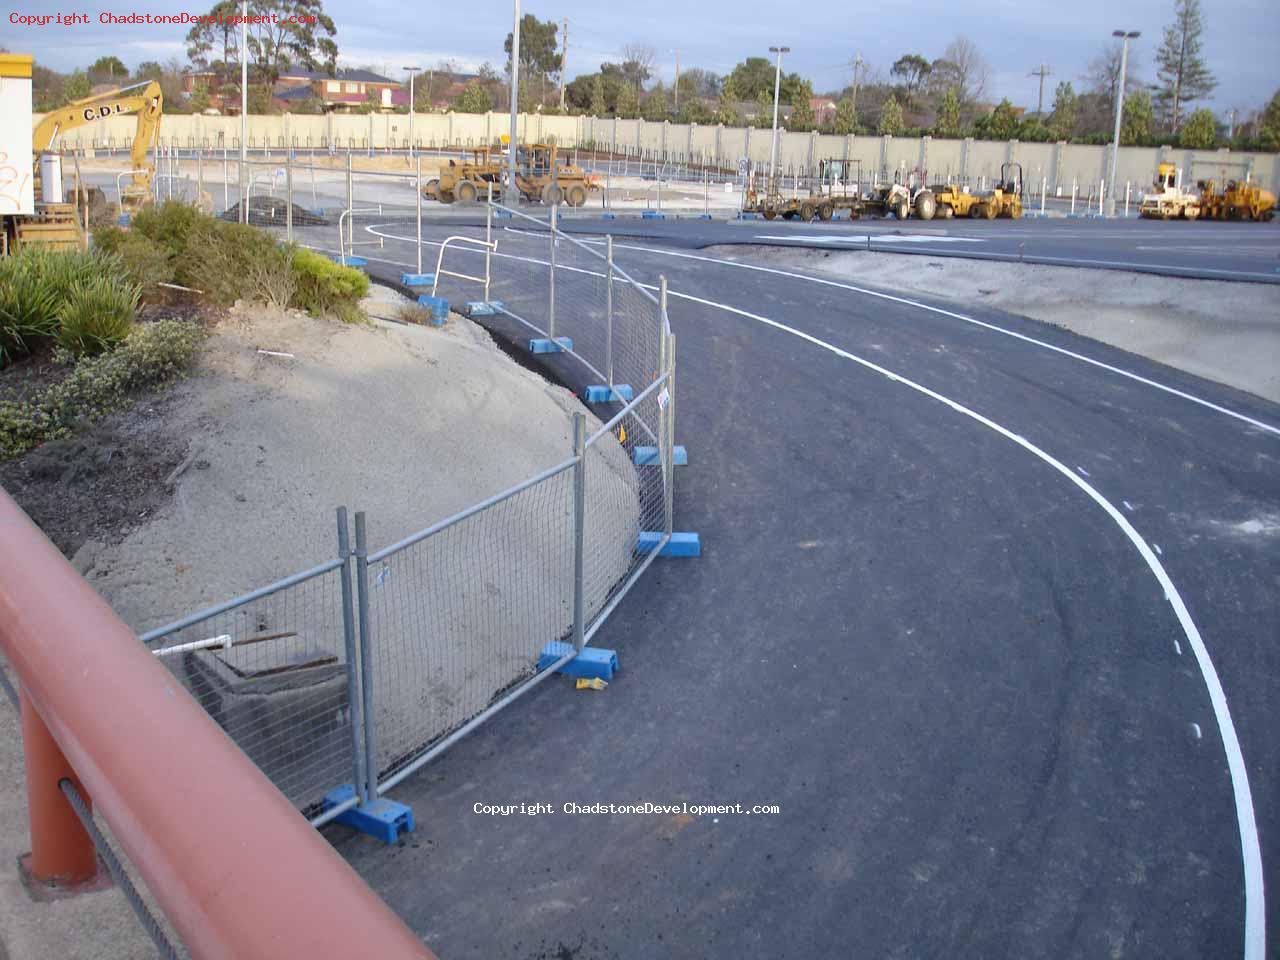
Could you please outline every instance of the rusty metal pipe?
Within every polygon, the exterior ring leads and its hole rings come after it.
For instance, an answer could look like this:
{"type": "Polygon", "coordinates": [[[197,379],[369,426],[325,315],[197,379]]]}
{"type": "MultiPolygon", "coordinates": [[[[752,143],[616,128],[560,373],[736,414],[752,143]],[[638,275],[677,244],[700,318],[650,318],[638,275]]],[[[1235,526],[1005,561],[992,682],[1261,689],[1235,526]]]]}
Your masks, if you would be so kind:
{"type": "Polygon", "coordinates": [[[0,490],[0,644],[22,683],[24,694],[195,958],[254,960],[324,957],[433,958],[431,953],[205,713],[4,492],[0,490]]]}
{"type": "MultiPolygon", "coordinates": [[[[71,806],[65,801],[59,783],[67,777],[80,786],[70,765],[22,688],[21,694],[21,723],[25,758],[29,819],[32,847],[29,864],[30,874],[34,880],[72,886],[91,880],[97,875],[97,858],[92,839],[83,827],[71,806]]],[[[89,796],[81,790],[88,806],[89,796]]]]}

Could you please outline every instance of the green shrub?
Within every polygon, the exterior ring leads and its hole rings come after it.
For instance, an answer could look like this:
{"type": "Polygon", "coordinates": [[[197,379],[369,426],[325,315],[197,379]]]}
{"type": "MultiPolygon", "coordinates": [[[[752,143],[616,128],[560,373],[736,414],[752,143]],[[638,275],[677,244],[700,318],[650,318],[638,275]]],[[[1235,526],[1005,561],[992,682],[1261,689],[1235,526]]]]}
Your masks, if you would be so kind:
{"type": "Polygon", "coordinates": [[[57,304],[53,291],[43,284],[32,269],[15,256],[0,260],[0,367],[29,352],[42,341],[52,337],[57,330],[57,304]]]}
{"type": "Polygon", "coordinates": [[[92,236],[93,240],[92,249],[108,254],[118,252],[119,247],[130,234],[114,223],[94,230],[92,236]]]}
{"type": "Polygon", "coordinates": [[[126,276],[140,287],[144,296],[154,300],[161,294],[157,284],[174,282],[175,271],[172,260],[165,247],[139,234],[129,234],[120,241],[116,249],[126,276]]]}
{"type": "Polygon", "coordinates": [[[185,249],[177,263],[176,278],[178,283],[201,290],[214,303],[226,306],[240,299],[253,299],[257,294],[253,277],[255,263],[277,255],[278,245],[270,234],[249,225],[227,223],[206,217],[203,222],[194,226],[188,236],[185,249]]]}
{"type": "Polygon", "coordinates": [[[358,269],[343,266],[318,253],[300,248],[293,253],[292,265],[298,283],[292,304],[316,315],[334,315],[347,322],[362,320],[357,304],[368,292],[369,278],[358,269]]]}
{"type": "Polygon", "coordinates": [[[84,282],[100,277],[118,276],[121,268],[118,260],[113,255],[95,250],[52,250],[41,247],[26,247],[20,255],[20,259],[25,261],[39,278],[41,284],[52,293],[58,306],[65,302],[76,287],[84,282]]]}
{"type": "Polygon", "coordinates": [[[180,377],[194,357],[205,332],[198,326],[175,320],[138,325],[118,347],[103,354],[79,360],[67,377],[26,402],[0,401],[0,458],[12,457],[44,442],[69,436],[78,422],[90,422],[129,405],[131,393],[166,384],[180,377]]]}
{"type": "Polygon", "coordinates": [[[56,340],[60,346],[76,355],[96,354],[124,341],[132,329],[140,296],[140,287],[122,277],[100,276],[78,282],[58,311],[59,327],[56,340]]]}
{"type": "Polygon", "coordinates": [[[163,246],[173,258],[179,256],[186,250],[191,233],[199,227],[214,221],[212,217],[202,213],[193,205],[171,200],[159,205],[145,207],[136,214],[131,222],[133,231],[163,246]]]}

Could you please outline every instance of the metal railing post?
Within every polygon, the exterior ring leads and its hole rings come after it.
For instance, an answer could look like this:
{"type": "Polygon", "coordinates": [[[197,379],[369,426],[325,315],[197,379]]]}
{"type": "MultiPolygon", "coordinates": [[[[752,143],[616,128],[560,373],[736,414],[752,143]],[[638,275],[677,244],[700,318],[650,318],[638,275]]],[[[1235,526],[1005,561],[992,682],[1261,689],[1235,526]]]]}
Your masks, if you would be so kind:
{"type": "Polygon", "coordinates": [[[666,325],[665,321],[667,300],[667,280],[664,274],[659,276],[658,344],[659,348],[659,353],[657,369],[660,373],[666,369],[666,325]]]}
{"type": "Polygon", "coordinates": [[[223,178],[224,196],[223,211],[229,210],[229,168],[227,150],[224,145],[223,168],[223,178]]]}
{"type": "Polygon", "coordinates": [[[492,233],[493,209],[493,184],[491,180],[487,185],[488,201],[486,205],[486,230],[485,239],[486,243],[485,260],[485,285],[484,300],[486,304],[490,302],[491,259],[493,248],[492,233]]]}
{"type": "Polygon", "coordinates": [[[576,460],[573,472],[574,522],[574,550],[573,641],[575,649],[581,653],[585,644],[585,621],[584,557],[585,547],[585,415],[576,412],[573,416],[573,447],[576,460]]]}
{"type": "Polygon", "coordinates": [[[347,673],[348,708],[351,722],[352,746],[352,782],[363,804],[372,799],[368,796],[367,781],[364,772],[362,696],[360,686],[361,669],[357,647],[355,629],[356,619],[351,586],[351,555],[346,507],[338,507],[337,512],[338,544],[340,558],[344,565],[340,568],[344,639],[347,673]]]}
{"type": "Polygon", "coordinates": [[[373,668],[371,650],[371,637],[372,627],[369,617],[367,550],[365,512],[357,511],[355,515],[358,630],[361,686],[361,704],[363,724],[365,781],[362,785],[361,796],[372,800],[377,798],[377,762],[372,710],[373,688],[373,668]]]}
{"type": "Polygon", "coordinates": [[[420,277],[422,273],[422,183],[421,154],[416,157],[416,172],[415,185],[416,207],[417,273],[420,277]]]}
{"type": "MultiPolygon", "coordinates": [[[[665,532],[669,537],[673,531],[674,479],[674,442],[676,399],[675,386],[675,353],[676,339],[674,333],[668,333],[666,337],[666,367],[667,381],[666,385],[667,403],[665,413],[666,422],[664,467],[666,471],[665,494],[665,532]]],[[[666,318],[665,295],[663,300],[662,315],[666,318]]]]}
{"type": "MultiPolygon", "coordinates": [[[[347,207],[350,211],[354,206],[353,195],[352,160],[350,150],[348,150],[346,165],[347,207]]],[[[348,248],[351,248],[354,237],[352,223],[349,219],[348,224],[348,248]]]]}
{"type": "Polygon", "coordinates": [[[613,245],[613,238],[610,233],[606,238],[607,275],[606,282],[606,382],[611,391],[614,385],[613,372],[613,352],[612,354],[614,309],[613,298],[614,268],[613,245]]]}
{"type": "Polygon", "coordinates": [[[203,150],[201,149],[197,154],[197,193],[196,202],[198,207],[202,206],[202,202],[204,190],[203,165],[203,150]]]}
{"type": "Polygon", "coordinates": [[[551,209],[549,239],[550,244],[549,257],[549,289],[548,296],[549,300],[548,339],[555,340],[555,323],[556,303],[555,299],[556,261],[556,239],[558,204],[553,202],[551,209]]]}
{"type": "Polygon", "coordinates": [[[286,240],[291,243],[293,239],[293,156],[292,149],[286,145],[285,152],[286,192],[286,240]]]}

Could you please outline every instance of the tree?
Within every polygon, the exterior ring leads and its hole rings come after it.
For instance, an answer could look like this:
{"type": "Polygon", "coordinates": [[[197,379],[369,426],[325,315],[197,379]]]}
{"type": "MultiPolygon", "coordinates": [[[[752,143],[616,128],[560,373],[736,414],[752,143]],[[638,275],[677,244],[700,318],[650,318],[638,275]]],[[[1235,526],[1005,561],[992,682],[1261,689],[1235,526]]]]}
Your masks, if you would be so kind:
{"type": "Polygon", "coordinates": [[[1122,146],[1140,145],[1146,142],[1151,136],[1154,117],[1152,98],[1148,91],[1140,90],[1125,100],[1123,107],[1120,140],[1122,146]]]}
{"type": "Polygon", "coordinates": [[[728,126],[735,126],[740,125],[742,121],[736,107],[737,93],[730,79],[726,77],[721,85],[715,120],[719,123],[728,126]]]}
{"type": "Polygon", "coordinates": [[[1212,149],[1217,143],[1217,123],[1213,112],[1205,107],[1196,110],[1187,117],[1178,134],[1178,142],[1181,147],[1199,149],[1212,149]]]}
{"type": "Polygon", "coordinates": [[[986,139],[1003,140],[1013,139],[1017,134],[1019,123],[1017,115],[1010,101],[1005,97],[996,107],[986,120],[985,127],[986,139]]]}
{"type": "MultiPolygon", "coordinates": [[[[220,68],[224,82],[232,80],[239,57],[239,43],[240,31],[233,18],[239,16],[239,5],[233,0],[221,0],[214,4],[206,21],[193,26],[186,36],[188,58],[196,66],[210,68],[216,65],[220,68]]],[[[138,69],[139,76],[148,64],[141,64],[138,69]]],[[[160,64],[154,64],[158,72],[160,64]]]]}
{"type": "Polygon", "coordinates": [[[881,109],[878,128],[879,135],[899,135],[903,129],[903,122],[902,111],[895,96],[891,95],[884,101],[881,109]]]}
{"type": "Polygon", "coordinates": [[[653,65],[654,55],[653,48],[640,43],[628,43],[622,50],[622,78],[636,89],[636,96],[638,97],[647,80],[653,75],[653,65]]]}
{"type": "Polygon", "coordinates": [[[1264,109],[1258,123],[1258,137],[1264,149],[1274,151],[1280,150],[1280,90],[1278,90],[1264,109]]]}
{"type": "Polygon", "coordinates": [[[945,91],[939,103],[935,135],[942,138],[954,139],[960,137],[960,103],[954,88],[950,88],[945,91]]]}
{"type": "Polygon", "coordinates": [[[135,72],[135,78],[141,80],[160,79],[163,74],[163,68],[160,63],[153,61],[145,61],[140,63],[135,72]]]}
{"type": "Polygon", "coordinates": [[[453,105],[454,110],[461,113],[486,113],[492,109],[493,105],[488,92],[485,87],[475,80],[471,80],[464,88],[455,99],[453,105]]]}
{"type": "Polygon", "coordinates": [[[338,48],[332,38],[337,34],[334,22],[323,10],[322,0],[251,0],[248,13],[257,21],[248,26],[247,52],[257,76],[272,86],[283,71],[295,66],[316,70],[321,66],[332,75],[336,70],[338,48]]]}
{"type": "Polygon", "coordinates": [[[808,131],[813,129],[815,118],[811,102],[813,96],[812,83],[806,80],[800,83],[791,100],[792,110],[789,125],[790,129],[798,131],[808,131]]]}
{"type": "MultiPolygon", "coordinates": [[[[558,74],[562,60],[557,44],[559,25],[554,21],[541,21],[532,14],[525,14],[520,21],[520,67],[522,80],[538,78],[540,86],[537,102],[545,101],[548,74],[558,74]]],[[[503,46],[509,60],[513,43],[512,34],[508,33],[503,46]]]]}
{"type": "MultiPolygon", "coordinates": [[[[247,99],[249,113],[255,115],[265,115],[271,113],[271,96],[272,88],[264,84],[250,84],[248,88],[248,95],[247,99]]],[[[369,96],[375,107],[380,105],[380,98],[371,90],[369,96]]]]}
{"type": "Polygon", "coordinates": [[[588,107],[588,112],[595,117],[602,117],[608,112],[608,108],[605,93],[605,85],[603,75],[596,73],[591,85],[591,97],[588,107]]]}
{"type": "Polygon", "coordinates": [[[1071,83],[1067,80],[1057,84],[1051,113],[1049,119],[1049,128],[1055,140],[1070,140],[1076,127],[1077,98],[1071,83]]]}
{"type": "MultiPolygon", "coordinates": [[[[744,99],[756,99],[763,91],[772,103],[776,71],[775,63],[763,57],[750,57],[734,67],[728,78],[740,97],[744,99]]],[[[781,76],[780,89],[780,102],[792,102],[801,79],[797,73],[785,74],[781,76]]]]}
{"type": "Polygon", "coordinates": [[[683,103],[685,98],[706,100],[718,97],[720,90],[721,82],[719,76],[710,70],[696,67],[692,67],[682,71],[679,78],[680,99],[683,103]]]}
{"type": "Polygon", "coordinates": [[[703,124],[714,122],[715,116],[707,107],[701,99],[694,97],[687,97],[681,101],[680,109],[677,116],[677,122],[684,124],[703,124]]]}
{"type": "Polygon", "coordinates": [[[111,82],[127,78],[128,71],[124,64],[115,56],[107,55],[100,58],[89,67],[87,72],[92,77],[99,77],[111,82]]]}
{"type": "Polygon", "coordinates": [[[991,69],[974,43],[968,37],[961,35],[953,39],[944,50],[943,59],[948,64],[947,71],[952,79],[952,85],[962,106],[969,105],[981,99],[985,91],[991,69]]]}
{"type": "Polygon", "coordinates": [[[62,97],[64,103],[89,97],[91,90],[91,86],[88,76],[81,70],[77,70],[67,77],[63,84],[62,97]]]}
{"type": "Polygon", "coordinates": [[[635,87],[625,83],[621,88],[616,103],[616,116],[626,119],[632,119],[639,116],[639,108],[638,99],[635,87]]]}
{"type": "Polygon", "coordinates": [[[756,117],[753,125],[757,127],[772,127],[773,97],[762,89],[757,96],[755,108],[756,117]]]}
{"type": "Polygon", "coordinates": [[[656,121],[667,120],[669,113],[669,103],[665,89],[660,84],[646,97],[641,107],[641,117],[647,121],[656,121]]]}
{"type": "Polygon", "coordinates": [[[931,63],[919,54],[910,53],[899,58],[890,69],[890,74],[900,80],[904,86],[907,103],[912,102],[931,72],[932,67],[931,63]]]}
{"type": "Polygon", "coordinates": [[[1175,0],[1174,8],[1175,16],[1174,22],[1165,28],[1164,39],[1156,55],[1158,86],[1156,95],[1171,130],[1176,133],[1179,128],[1185,104],[1207,97],[1215,89],[1217,82],[1208,68],[1201,53],[1203,29],[1199,0],[1175,0]]]}
{"type": "Polygon", "coordinates": [[[847,135],[857,133],[857,126],[854,105],[851,99],[843,98],[838,102],[835,123],[835,133],[839,135],[847,135]]]}

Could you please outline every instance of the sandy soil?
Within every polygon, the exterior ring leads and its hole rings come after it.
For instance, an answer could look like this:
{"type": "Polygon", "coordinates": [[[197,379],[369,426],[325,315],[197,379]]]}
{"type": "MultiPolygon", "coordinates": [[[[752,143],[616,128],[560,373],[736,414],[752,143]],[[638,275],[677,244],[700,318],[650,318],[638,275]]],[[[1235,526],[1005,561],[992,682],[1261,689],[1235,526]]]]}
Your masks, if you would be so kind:
{"type": "Polygon", "coordinates": [[[941,297],[963,304],[979,304],[1054,324],[1186,371],[1280,402],[1280,288],[1273,285],[1175,278],[1125,272],[856,251],[827,251],[733,246],[718,249],[741,259],[762,259],[888,289],[941,297]]]}

